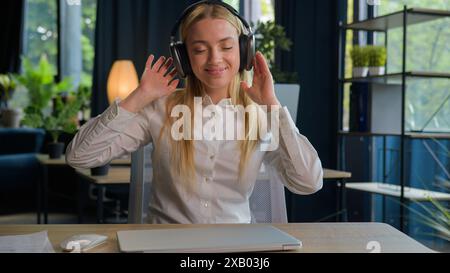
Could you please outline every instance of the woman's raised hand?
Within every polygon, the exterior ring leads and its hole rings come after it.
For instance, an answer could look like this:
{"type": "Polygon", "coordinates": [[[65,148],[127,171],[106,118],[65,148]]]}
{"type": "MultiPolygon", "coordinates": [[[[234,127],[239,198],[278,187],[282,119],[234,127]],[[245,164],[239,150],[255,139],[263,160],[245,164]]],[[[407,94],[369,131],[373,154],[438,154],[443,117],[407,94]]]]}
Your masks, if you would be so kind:
{"type": "Polygon", "coordinates": [[[151,54],[147,60],[145,69],[142,75],[140,83],[137,89],[132,92],[129,96],[120,103],[120,106],[131,112],[137,112],[156,99],[169,95],[175,91],[180,79],[175,79],[175,77],[177,72],[175,68],[171,69],[173,61],[172,57],[167,59],[162,55],[155,63],[153,63],[155,56],[151,54]]]}
{"type": "Polygon", "coordinates": [[[252,84],[251,88],[246,82],[241,82],[241,87],[250,97],[253,101],[259,104],[268,106],[270,111],[272,105],[280,105],[274,91],[274,85],[271,72],[270,71],[267,62],[265,58],[261,52],[257,52],[253,61],[254,65],[254,71],[252,84]]]}
{"type": "Polygon", "coordinates": [[[179,80],[174,78],[176,75],[176,69],[169,70],[173,62],[172,58],[166,59],[163,55],[153,64],[154,59],[154,55],[150,55],[146,63],[146,67],[141,78],[140,87],[145,94],[153,99],[157,99],[161,97],[166,96],[174,92],[178,84],[179,80]]]}

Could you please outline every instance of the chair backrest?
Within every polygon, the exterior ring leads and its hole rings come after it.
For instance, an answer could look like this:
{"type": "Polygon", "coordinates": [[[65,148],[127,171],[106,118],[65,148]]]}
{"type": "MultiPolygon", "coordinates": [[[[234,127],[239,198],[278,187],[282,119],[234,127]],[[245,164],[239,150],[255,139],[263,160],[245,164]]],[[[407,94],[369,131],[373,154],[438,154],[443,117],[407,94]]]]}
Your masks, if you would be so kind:
{"type": "Polygon", "coordinates": [[[285,192],[284,185],[280,182],[277,174],[274,169],[263,164],[260,171],[250,198],[250,208],[252,215],[252,223],[287,223],[287,213],[285,199],[285,192]]]}
{"type": "Polygon", "coordinates": [[[137,224],[146,223],[151,186],[153,176],[153,172],[151,154],[153,147],[151,143],[146,146],[140,148],[136,151],[132,153],[131,160],[131,172],[129,196],[128,219],[128,223],[132,223],[137,224]]]}
{"type": "Polygon", "coordinates": [[[279,83],[275,84],[275,90],[276,96],[282,106],[286,106],[294,122],[295,124],[297,120],[297,116],[300,94],[300,85],[296,84],[277,84],[279,83]]]}
{"type": "MultiPolygon", "coordinates": [[[[252,216],[252,223],[287,223],[287,218],[284,187],[280,182],[272,168],[263,166],[260,171],[253,191],[250,197],[250,208],[252,216]]],[[[128,222],[136,224],[142,223],[146,223],[149,199],[153,172],[151,160],[152,143],[139,149],[132,154],[131,165],[131,175],[128,222]]]]}

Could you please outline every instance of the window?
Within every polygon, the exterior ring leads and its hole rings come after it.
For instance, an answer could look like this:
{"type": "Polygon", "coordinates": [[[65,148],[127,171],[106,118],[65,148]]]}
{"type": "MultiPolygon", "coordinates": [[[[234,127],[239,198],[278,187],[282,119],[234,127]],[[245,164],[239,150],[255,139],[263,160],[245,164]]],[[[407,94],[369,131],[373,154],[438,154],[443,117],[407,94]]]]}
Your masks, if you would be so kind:
{"type": "Polygon", "coordinates": [[[239,13],[240,9],[240,0],[223,0],[223,2],[228,4],[235,8],[239,13]]]}
{"type": "Polygon", "coordinates": [[[274,0],[260,0],[261,15],[260,20],[262,21],[266,21],[275,20],[275,13],[274,9],[275,3],[274,5],[274,0]]]}
{"type": "Polygon", "coordinates": [[[274,0],[224,0],[223,2],[229,4],[238,10],[242,14],[243,14],[245,19],[251,22],[256,23],[257,20],[264,21],[274,20],[274,0]],[[243,10],[240,9],[242,6],[243,10]]]}
{"type": "MultiPolygon", "coordinates": [[[[75,83],[80,83],[90,88],[92,85],[92,77],[95,51],[94,50],[96,16],[97,0],[26,0],[24,25],[23,48],[22,56],[28,58],[35,65],[37,65],[42,55],[46,56],[55,73],[59,72],[73,77],[75,83]],[[57,17],[58,5],[62,3],[66,4],[66,8],[69,7],[71,11],[66,11],[65,15],[70,14],[70,16],[62,16],[61,25],[61,37],[58,37],[58,15],[57,17]],[[64,39],[66,43],[66,47],[62,46],[60,54],[61,62],[64,67],[59,67],[58,60],[58,45],[59,39],[64,39]],[[74,9],[78,10],[74,13],[71,13],[74,9]],[[71,41],[80,41],[74,43],[71,41]]],[[[28,94],[24,88],[18,88],[11,99],[11,106],[17,108],[25,108],[28,104],[28,94]]],[[[89,109],[86,109],[85,116],[90,116],[89,109]]]]}
{"type": "MultiPolygon", "coordinates": [[[[97,0],[58,0],[26,0],[24,44],[23,56],[27,57],[35,64],[37,64],[41,56],[45,55],[56,71],[59,64],[57,63],[58,53],[58,27],[57,20],[58,4],[65,4],[68,9],[75,6],[80,6],[82,12],[71,14],[70,20],[63,18],[66,28],[63,23],[61,31],[65,31],[60,38],[69,41],[73,38],[69,34],[81,31],[81,36],[79,44],[70,43],[70,50],[63,50],[60,52],[62,60],[71,57],[80,51],[81,67],[78,69],[68,71],[75,78],[80,78],[81,83],[88,86],[92,86],[92,75],[94,59],[94,50],[96,11],[97,0]],[[73,71],[77,71],[78,75],[73,75],[73,71]],[[81,26],[74,26],[71,24],[81,24],[81,26]]],[[[73,65],[70,62],[69,66],[73,65]]]]}
{"type": "MultiPolygon", "coordinates": [[[[352,64],[350,56],[350,49],[352,48],[353,40],[353,31],[347,31],[346,34],[345,57],[346,62],[345,63],[344,78],[350,78],[352,74],[352,64]]],[[[350,85],[345,83],[344,88],[343,99],[342,128],[345,132],[349,130],[349,115],[350,85]]],[[[351,23],[353,20],[353,14],[354,0],[347,0],[347,23],[351,23]]]]}
{"type": "Polygon", "coordinates": [[[92,77],[94,61],[95,49],[95,34],[96,16],[97,0],[82,0],[82,34],[81,38],[82,54],[82,66],[81,83],[88,86],[92,86],[92,77]]]}
{"type": "MultiPolygon", "coordinates": [[[[422,79],[408,80],[407,84],[406,103],[406,130],[443,131],[450,132],[450,79],[434,79],[422,79]]],[[[423,71],[444,72],[448,73],[450,70],[450,51],[448,46],[450,43],[450,19],[446,18],[420,24],[408,26],[407,39],[407,52],[406,71],[423,71]]],[[[450,10],[450,2],[438,0],[391,0],[381,2],[377,9],[379,15],[390,13],[394,11],[402,10],[404,5],[416,8],[424,8],[446,10],[450,10]]],[[[388,36],[388,56],[387,68],[389,72],[396,72],[401,70],[402,48],[401,49],[402,37],[402,28],[389,31],[388,36]]]]}
{"type": "Polygon", "coordinates": [[[25,24],[24,35],[24,56],[28,58],[35,64],[37,64],[42,54],[46,55],[50,63],[56,68],[57,62],[57,5],[57,1],[39,0],[27,0],[26,3],[25,24]]]}

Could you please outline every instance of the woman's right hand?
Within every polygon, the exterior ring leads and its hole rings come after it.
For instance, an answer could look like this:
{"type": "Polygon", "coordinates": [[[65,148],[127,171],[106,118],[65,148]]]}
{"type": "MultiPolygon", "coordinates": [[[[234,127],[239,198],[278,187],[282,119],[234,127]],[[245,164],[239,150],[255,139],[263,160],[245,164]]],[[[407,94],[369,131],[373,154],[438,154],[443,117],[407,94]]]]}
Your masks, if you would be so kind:
{"type": "Polygon", "coordinates": [[[171,94],[175,91],[180,79],[174,79],[177,73],[176,69],[169,70],[173,62],[172,58],[167,59],[162,55],[153,65],[154,55],[150,55],[146,63],[145,69],[142,75],[140,83],[137,89],[132,92],[127,98],[120,102],[120,106],[126,110],[132,112],[137,113],[148,104],[157,99],[171,94]]]}

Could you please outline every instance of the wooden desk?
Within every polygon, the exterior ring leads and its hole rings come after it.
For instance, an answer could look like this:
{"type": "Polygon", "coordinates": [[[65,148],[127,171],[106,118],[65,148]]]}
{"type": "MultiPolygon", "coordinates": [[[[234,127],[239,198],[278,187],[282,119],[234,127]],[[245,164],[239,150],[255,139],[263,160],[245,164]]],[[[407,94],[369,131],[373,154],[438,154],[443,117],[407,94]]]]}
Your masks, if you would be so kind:
{"type": "MultiPolygon", "coordinates": [[[[389,225],[382,223],[292,223],[290,224],[275,224],[272,225],[301,240],[303,245],[299,252],[370,252],[367,248],[367,244],[373,240],[379,243],[381,252],[422,252],[429,253],[433,251],[389,225]]],[[[175,228],[187,228],[204,227],[207,225],[130,225],[125,225],[14,225],[0,225],[0,235],[14,235],[27,234],[47,230],[49,239],[57,253],[62,251],[59,245],[64,239],[75,234],[94,233],[100,234],[108,236],[108,241],[104,244],[90,250],[87,252],[119,252],[116,231],[123,230],[156,229],[175,228]]]]}
{"type": "MultiPolygon", "coordinates": [[[[44,219],[44,224],[48,224],[48,166],[61,167],[68,166],[65,160],[65,155],[57,159],[50,159],[48,154],[36,154],[36,158],[42,166],[42,173],[40,181],[38,184],[38,189],[37,193],[38,197],[37,222],[39,225],[41,222],[41,213],[43,213],[44,219]]],[[[114,159],[109,163],[114,166],[123,165],[127,166],[131,165],[131,158],[126,158],[122,159],[114,159]]]]}

